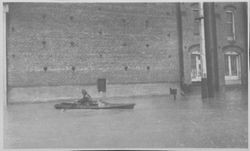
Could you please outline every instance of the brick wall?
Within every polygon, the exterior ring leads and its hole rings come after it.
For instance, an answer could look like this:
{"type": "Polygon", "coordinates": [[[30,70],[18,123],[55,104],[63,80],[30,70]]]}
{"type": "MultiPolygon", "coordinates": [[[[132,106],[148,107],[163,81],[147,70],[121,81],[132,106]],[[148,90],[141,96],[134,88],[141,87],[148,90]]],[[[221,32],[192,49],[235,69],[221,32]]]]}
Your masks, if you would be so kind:
{"type": "Polygon", "coordinates": [[[103,4],[67,3],[10,3],[7,18],[7,49],[8,83],[9,86],[29,86],[52,85],[66,85],[91,84],[96,83],[97,78],[107,78],[108,82],[116,84],[129,83],[179,82],[179,65],[177,45],[177,31],[175,9],[174,4],[170,3],[144,4],[145,3],[136,4],[122,3],[118,4],[112,3],[103,4]]]}
{"type": "Polygon", "coordinates": [[[217,18],[216,22],[217,24],[216,29],[217,27],[217,37],[218,43],[217,41],[218,47],[217,47],[219,54],[218,52],[219,70],[222,72],[219,72],[220,85],[226,84],[225,83],[224,76],[225,68],[225,64],[224,55],[225,51],[230,50],[234,51],[239,53],[241,57],[241,80],[242,84],[246,84],[247,78],[247,57],[246,59],[247,54],[247,50],[245,42],[247,41],[245,38],[245,34],[244,23],[243,19],[245,19],[243,13],[243,7],[242,2],[234,2],[229,3],[217,3],[215,9],[217,18]],[[234,13],[235,25],[235,39],[236,40],[232,41],[227,40],[227,34],[228,34],[225,27],[226,27],[226,23],[227,19],[225,11],[226,11],[225,7],[229,6],[233,6],[235,9],[234,13]]]}
{"type": "MultiPolygon", "coordinates": [[[[247,60],[245,56],[247,56],[247,50],[245,42],[246,42],[244,32],[244,27],[243,23],[244,23],[243,19],[244,19],[242,3],[233,3],[215,3],[216,31],[217,29],[217,47],[218,55],[219,75],[219,79],[220,85],[225,85],[225,81],[224,74],[225,70],[224,55],[224,48],[234,49],[236,51],[240,52],[242,61],[241,70],[241,75],[242,83],[247,80],[247,60]],[[227,36],[226,25],[226,19],[225,6],[232,6],[236,8],[235,13],[235,31],[236,37],[235,41],[231,42],[227,40],[227,36]]],[[[183,40],[184,62],[185,84],[191,84],[191,78],[190,74],[191,70],[191,54],[192,50],[199,50],[199,40],[200,36],[195,34],[196,30],[194,24],[194,15],[193,10],[196,6],[192,3],[183,3],[182,6],[182,11],[183,33],[183,40]]]]}
{"type": "Polygon", "coordinates": [[[199,42],[200,36],[194,33],[198,30],[196,28],[195,30],[194,21],[193,9],[197,6],[193,6],[193,3],[184,3],[181,8],[182,14],[182,20],[183,26],[182,24],[183,30],[183,50],[184,68],[184,80],[185,84],[191,84],[191,53],[193,50],[197,50],[197,45],[199,45],[200,41],[199,42]]]}

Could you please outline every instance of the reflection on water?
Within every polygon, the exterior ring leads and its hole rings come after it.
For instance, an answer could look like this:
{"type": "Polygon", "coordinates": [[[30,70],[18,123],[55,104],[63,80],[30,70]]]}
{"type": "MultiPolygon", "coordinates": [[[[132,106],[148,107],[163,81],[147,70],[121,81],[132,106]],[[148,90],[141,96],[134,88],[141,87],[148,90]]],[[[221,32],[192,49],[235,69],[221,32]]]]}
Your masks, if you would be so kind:
{"type": "Polygon", "coordinates": [[[247,92],[240,89],[235,89],[231,88],[212,99],[201,100],[199,95],[189,95],[177,98],[175,101],[171,98],[167,96],[162,96],[131,98],[109,99],[108,102],[121,102],[136,103],[135,109],[131,110],[67,110],[64,112],[57,110],[53,107],[56,102],[32,104],[13,104],[8,106],[5,111],[4,119],[4,147],[7,148],[121,148],[125,147],[132,148],[146,148],[201,147],[228,147],[247,148],[248,137],[247,112],[247,92]]]}

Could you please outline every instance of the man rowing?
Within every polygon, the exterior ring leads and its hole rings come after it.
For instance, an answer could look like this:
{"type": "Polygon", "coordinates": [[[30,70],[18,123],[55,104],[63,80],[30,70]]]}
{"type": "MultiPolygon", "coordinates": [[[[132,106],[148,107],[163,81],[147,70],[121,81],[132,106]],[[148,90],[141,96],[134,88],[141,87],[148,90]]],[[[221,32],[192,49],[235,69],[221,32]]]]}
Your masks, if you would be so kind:
{"type": "Polygon", "coordinates": [[[82,89],[82,91],[83,99],[82,97],[79,101],[78,99],[78,103],[85,105],[89,105],[87,106],[93,105],[97,105],[97,102],[93,100],[92,99],[90,95],[89,95],[85,89],[82,89]]]}

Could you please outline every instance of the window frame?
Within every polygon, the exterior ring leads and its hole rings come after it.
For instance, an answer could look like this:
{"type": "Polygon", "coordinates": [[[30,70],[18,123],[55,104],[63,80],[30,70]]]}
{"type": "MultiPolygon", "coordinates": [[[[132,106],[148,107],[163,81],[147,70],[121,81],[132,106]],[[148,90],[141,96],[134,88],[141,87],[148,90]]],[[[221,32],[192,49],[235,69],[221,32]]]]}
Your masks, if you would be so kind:
{"type": "Polygon", "coordinates": [[[194,18],[193,23],[193,34],[198,36],[199,34],[200,36],[200,27],[199,27],[200,25],[200,21],[195,18],[200,16],[200,12],[199,3],[195,3],[192,5],[192,8],[193,20],[194,18]]]}
{"type": "Polygon", "coordinates": [[[225,10],[226,15],[230,14],[232,19],[229,21],[227,17],[227,19],[225,23],[227,24],[225,25],[231,28],[228,28],[232,31],[227,31],[227,39],[228,41],[232,41],[236,40],[235,27],[235,11],[233,10],[225,10]]]}
{"type": "Polygon", "coordinates": [[[240,54],[239,54],[236,52],[229,51],[229,52],[224,53],[224,57],[225,61],[226,61],[226,58],[225,57],[229,57],[227,59],[227,67],[226,66],[226,62],[225,63],[224,61],[225,65],[225,72],[224,74],[226,82],[228,80],[240,80],[241,78],[241,58],[240,54]],[[235,56],[236,58],[236,65],[237,75],[233,75],[232,73],[232,69],[231,60],[232,56],[235,56]],[[229,68],[228,69],[228,75],[226,75],[226,68],[229,68]]]}
{"type": "Polygon", "coordinates": [[[192,55],[193,56],[195,56],[195,70],[196,68],[195,72],[196,76],[195,78],[192,78],[193,77],[192,75],[193,73],[192,64],[191,62],[191,71],[190,75],[191,73],[190,77],[191,75],[191,82],[197,82],[201,81],[201,70],[199,66],[201,66],[201,55],[199,51],[193,51],[192,53],[191,51],[190,58],[192,63],[192,55]],[[199,73],[200,71],[200,75],[199,73]]]}

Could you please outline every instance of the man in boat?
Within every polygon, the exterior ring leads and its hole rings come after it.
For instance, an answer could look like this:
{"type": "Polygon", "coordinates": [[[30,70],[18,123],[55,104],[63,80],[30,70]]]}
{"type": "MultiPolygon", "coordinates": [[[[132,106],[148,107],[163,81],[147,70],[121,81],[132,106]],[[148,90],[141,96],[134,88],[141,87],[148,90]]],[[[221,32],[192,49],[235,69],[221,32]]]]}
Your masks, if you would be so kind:
{"type": "Polygon", "coordinates": [[[96,102],[92,100],[91,96],[89,95],[85,89],[82,89],[82,91],[83,99],[82,97],[79,101],[78,99],[78,103],[90,106],[91,105],[97,105],[97,103],[96,102]]]}

